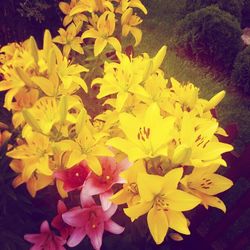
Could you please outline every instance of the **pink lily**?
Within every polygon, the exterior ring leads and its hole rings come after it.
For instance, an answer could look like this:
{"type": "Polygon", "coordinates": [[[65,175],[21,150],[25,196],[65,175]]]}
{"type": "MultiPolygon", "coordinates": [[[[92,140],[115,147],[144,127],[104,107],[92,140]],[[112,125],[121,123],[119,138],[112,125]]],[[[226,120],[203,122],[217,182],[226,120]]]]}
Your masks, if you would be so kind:
{"type": "Polygon", "coordinates": [[[82,187],[86,179],[90,172],[90,171],[86,163],[86,162],[83,161],[78,164],[68,169],[57,171],[54,175],[56,178],[64,182],[63,187],[66,192],[69,192],[82,187]]]}
{"type": "Polygon", "coordinates": [[[83,240],[86,235],[90,238],[92,246],[95,250],[99,250],[101,247],[104,230],[108,231],[114,234],[119,234],[123,232],[124,228],[111,220],[112,215],[116,212],[118,206],[113,205],[106,211],[103,210],[101,206],[97,205],[92,197],[88,196],[81,196],[81,202],[82,208],[75,208],[63,214],[62,217],[65,222],[74,228],[72,233],[68,240],[67,244],[69,247],[73,247],[79,244],[83,240]]]}
{"type": "Polygon", "coordinates": [[[57,206],[57,210],[58,214],[54,217],[51,223],[51,225],[59,231],[62,238],[67,239],[73,230],[73,228],[64,222],[62,218],[62,214],[68,211],[68,210],[64,202],[60,200],[59,199],[57,206]]]}
{"type": "Polygon", "coordinates": [[[115,159],[111,157],[100,157],[100,160],[102,168],[102,175],[99,176],[92,172],[90,174],[87,178],[82,190],[81,195],[87,195],[91,196],[95,195],[100,194],[100,198],[102,205],[103,209],[106,210],[111,206],[111,202],[109,200],[109,196],[110,198],[113,194],[111,187],[115,184],[123,184],[124,180],[119,176],[121,172],[127,169],[131,164],[127,159],[124,160],[119,163],[117,163],[115,159]]]}
{"type": "Polygon", "coordinates": [[[63,246],[66,242],[66,240],[61,237],[54,234],[50,229],[49,225],[47,221],[45,221],[41,224],[40,229],[40,234],[28,234],[24,235],[24,239],[29,242],[33,244],[35,244],[29,249],[32,250],[66,250],[63,246]]]}

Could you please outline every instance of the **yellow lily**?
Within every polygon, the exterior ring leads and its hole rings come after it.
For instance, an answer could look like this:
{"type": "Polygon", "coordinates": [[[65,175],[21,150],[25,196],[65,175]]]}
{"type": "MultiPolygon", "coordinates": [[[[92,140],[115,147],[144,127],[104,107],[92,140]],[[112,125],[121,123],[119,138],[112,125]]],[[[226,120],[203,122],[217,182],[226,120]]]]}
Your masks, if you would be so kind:
{"type": "Polygon", "coordinates": [[[53,42],[58,43],[64,45],[63,48],[63,55],[68,58],[69,55],[71,50],[73,50],[79,53],[80,54],[84,54],[84,52],[82,46],[81,47],[82,39],[76,35],[79,33],[79,30],[73,23],[69,25],[65,31],[63,28],[61,28],[57,31],[60,35],[61,36],[56,36],[53,40],[53,42]]]}
{"type": "Polygon", "coordinates": [[[233,182],[227,178],[215,173],[219,166],[215,165],[210,167],[200,169],[194,168],[192,173],[184,177],[181,181],[181,183],[186,191],[196,196],[201,199],[202,203],[207,210],[209,206],[216,207],[226,213],[226,207],[222,200],[213,195],[216,195],[230,188],[233,184],[233,182]]]}
{"type": "Polygon", "coordinates": [[[102,52],[107,45],[108,44],[110,44],[116,51],[121,52],[121,47],[120,43],[117,38],[113,37],[113,35],[115,28],[115,17],[114,13],[107,11],[106,10],[99,18],[97,22],[97,26],[95,30],[94,28],[88,30],[83,33],[81,37],[82,39],[89,38],[93,38],[95,39],[94,48],[94,55],[97,56],[102,52]]]}
{"type": "Polygon", "coordinates": [[[142,32],[139,28],[135,27],[138,26],[141,22],[142,24],[142,19],[135,14],[133,16],[133,10],[132,8],[128,8],[122,15],[121,19],[122,29],[122,35],[126,37],[130,32],[134,37],[136,42],[135,45],[136,46],[140,43],[142,36],[142,32]]]}
{"type": "Polygon", "coordinates": [[[63,20],[63,25],[64,27],[68,25],[73,21],[74,23],[77,27],[81,27],[81,26],[83,22],[84,21],[88,22],[88,18],[84,15],[79,13],[77,14],[71,15],[71,11],[78,5],[78,1],[76,0],[71,0],[70,3],[62,2],[59,3],[59,7],[61,11],[65,14],[65,16],[63,20]]]}
{"type": "Polygon", "coordinates": [[[128,8],[137,8],[141,10],[144,14],[147,14],[147,10],[140,0],[115,0],[120,3],[116,10],[116,12],[121,13],[121,14],[125,12],[128,8]]]}
{"type": "Polygon", "coordinates": [[[215,134],[218,129],[218,123],[213,120],[208,120],[194,117],[190,114],[188,112],[184,112],[183,117],[181,124],[180,135],[180,145],[181,145],[192,150],[190,157],[184,164],[190,165],[196,167],[206,167],[210,166],[214,164],[219,164],[225,166],[228,164],[223,160],[221,155],[226,152],[232,151],[233,147],[228,144],[219,142],[215,134]]]}
{"type": "Polygon", "coordinates": [[[52,151],[49,139],[48,137],[36,132],[30,132],[26,137],[26,143],[18,146],[9,152],[6,153],[6,155],[14,159],[27,160],[29,160],[29,164],[26,164],[23,172],[22,173],[22,177],[25,181],[29,179],[36,170],[38,173],[49,176],[51,176],[53,173],[49,165],[49,156],[52,155],[52,151]]]}
{"type": "Polygon", "coordinates": [[[127,206],[132,206],[138,204],[140,200],[140,197],[137,184],[137,177],[139,173],[146,173],[146,169],[142,160],[139,160],[126,170],[121,173],[120,175],[126,182],[127,183],[123,184],[123,188],[111,197],[110,199],[113,203],[118,205],[126,203],[129,205],[127,206]]]}
{"type": "Polygon", "coordinates": [[[130,161],[134,161],[139,159],[148,158],[154,158],[158,156],[168,156],[168,144],[172,139],[171,133],[173,130],[175,119],[174,117],[170,117],[164,118],[160,115],[160,110],[156,103],[152,103],[141,117],[136,117],[128,113],[124,113],[119,116],[121,130],[125,133],[125,138],[115,137],[111,139],[107,143],[108,145],[118,149],[123,152],[127,155],[130,161]]]}
{"type": "Polygon", "coordinates": [[[113,94],[117,94],[116,98],[116,102],[115,106],[118,112],[120,112],[126,103],[129,98],[131,98],[131,95],[136,95],[141,99],[150,98],[150,94],[147,92],[143,86],[143,84],[151,75],[158,71],[161,64],[165,56],[166,52],[166,46],[163,46],[159,51],[154,58],[151,59],[147,54],[143,54],[143,56],[139,56],[135,58],[130,58],[124,54],[117,53],[120,63],[105,63],[104,68],[104,77],[93,80],[92,85],[99,84],[101,85],[99,94],[96,97],[101,98],[113,94]]]}
{"type": "Polygon", "coordinates": [[[105,145],[103,139],[107,134],[97,132],[91,123],[86,121],[86,116],[83,111],[77,118],[76,129],[76,137],[72,140],[63,140],[57,143],[56,146],[58,148],[62,151],[69,151],[70,155],[67,162],[66,167],[69,168],[82,161],[85,160],[90,168],[98,175],[101,175],[102,169],[101,165],[98,159],[99,156],[113,156],[113,154],[105,145]]]}
{"type": "Polygon", "coordinates": [[[12,182],[13,187],[15,188],[24,183],[26,183],[26,186],[28,191],[32,197],[35,197],[37,192],[38,191],[44,188],[53,183],[53,176],[49,176],[34,172],[28,179],[24,179],[22,175],[22,174],[25,170],[25,169],[30,162],[29,160],[13,160],[10,164],[11,169],[16,173],[19,175],[17,176],[16,176],[12,182]]]}
{"type": "Polygon", "coordinates": [[[132,221],[136,219],[142,215],[147,213],[147,222],[152,236],[157,244],[161,244],[165,237],[169,227],[183,234],[190,234],[187,223],[187,220],[181,211],[187,211],[192,209],[200,203],[200,199],[183,191],[177,189],[178,185],[183,173],[183,168],[178,168],[170,171],[164,177],[160,176],[140,173],[137,180],[139,193],[142,201],[138,204],[125,209],[124,210],[125,214],[130,217],[132,221]]]}

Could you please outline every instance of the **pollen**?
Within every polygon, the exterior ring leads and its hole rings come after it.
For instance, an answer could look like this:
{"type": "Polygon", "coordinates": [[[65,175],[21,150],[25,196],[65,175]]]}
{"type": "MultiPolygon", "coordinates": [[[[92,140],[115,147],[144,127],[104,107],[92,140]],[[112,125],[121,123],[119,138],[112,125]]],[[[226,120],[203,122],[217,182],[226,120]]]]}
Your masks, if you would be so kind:
{"type": "Polygon", "coordinates": [[[139,131],[137,135],[138,140],[146,141],[146,139],[149,139],[150,133],[150,128],[142,127],[141,128],[140,126],[139,131]]]}

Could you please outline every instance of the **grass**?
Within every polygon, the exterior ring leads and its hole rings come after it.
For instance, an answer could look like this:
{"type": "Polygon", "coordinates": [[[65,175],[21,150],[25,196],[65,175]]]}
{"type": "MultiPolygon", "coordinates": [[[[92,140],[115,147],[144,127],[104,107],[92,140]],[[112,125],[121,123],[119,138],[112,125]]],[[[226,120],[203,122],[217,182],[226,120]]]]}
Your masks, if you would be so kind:
{"type": "MultiPolygon", "coordinates": [[[[230,79],[223,76],[216,78],[210,69],[196,65],[188,59],[179,57],[174,50],[169,49],[165,60],[162,66],[162,68],[168,77],[172,76],[181,82],[186,82],[190,81],[200,88],[200,97],[209,99],[218,92],[225,89],[227,93],[225,97],[218,107],[218,113],[220,121],[223,127],[232,122],[237,122],[239,129],[239,135],[235,142],[235,146],[236,150],[241,151],[245,145],[250,143],[250,135],[249,131],[250,127],[249,119],[250,115],[250,98],[244,95],[237,89],[230,87],[230,79]]],[[[175,1],[161,0],[151,0],[150,7],[148,7],[149,12],[148,16],[144,17],[144,22],[142,26],[143,34],[143,39],[137,50],[139,53],[146,52],[153,56],[164,45],[169,45],[170,49],[173,42],[173,36],[176,23],[182,16],[184,3],[184,0],[175,1]]]]}

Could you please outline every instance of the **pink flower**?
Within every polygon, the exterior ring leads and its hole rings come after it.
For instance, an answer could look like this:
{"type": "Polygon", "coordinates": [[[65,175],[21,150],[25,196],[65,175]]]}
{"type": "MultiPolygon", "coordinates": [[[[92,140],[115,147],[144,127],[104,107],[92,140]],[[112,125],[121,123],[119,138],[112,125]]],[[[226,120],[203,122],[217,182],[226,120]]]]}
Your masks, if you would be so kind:
{"type": "Polygon", "coordinates": [[[54,234],[50,229],[49,225],[47,221],[44,221],[41,225],[40,230],[40,234],[28,234],[24,235],[24,239],[29,242],[33,244],[35,244],[29,249],[32,250],[66,250],[63,246],[66,242],[66,240],[54,234]]]}
{"type": "Polygon", "coordinates": [[[51,225],[59,231],[61,235],[64,239],[67,239],[73,230],[73,228],[64,222],[62,218],[62,214],[68,211],[67,207],[66,206],[63,201],[59,200],[57,205],[57,209],[58,215],[56,215],[53,219],[51,223],[51,225]]]}
{"type": "Polygon", "coordinates": [[[243,28],[243,33],[241,37],[241,38],[246,45],[250,45],[250,28],[248,27],[244,29],[243,28]]]}
{"type": "Polygon", "coordinates": [[[106,210],[111,206],[111,202],[107,199],[112,196],[113,193],[111,189],[112,186],[117,183],[120,184],[124,183],[124,180],[119,176],[121,172],[128,168],[131,164],[127,159],[124,160],[119,163],[116,162],[114,158],[108,157],[101,157],[100,160],[102,167],[102,175],[98,176],[93,172],[88,176],[84,185],[82,191],[81,195],[87,195],[91,196],[95,195],[100,194],[100,199],[103,207],[105,211],[106,210]]]}
{"type": "Polygon", "coordinates": [[[73,247],[79,244],[87,234],[90,239],[92,245],[95,250],[100,250],[102,243],[102,239],[104,231],[105,230],[115,234],[121,234],[125,229],[110,219],[117,209],[117,205],[113,205],[106,211],[104,211],[101,206],[97,205],[92,197],[88,196],[81,196],[81,203],[83,208],[75,208],[63,214],[62,217],[65,222],[74,228],[73,232],[69,238],[67,243],[69,247],[73,247]]]}
{"type": "Polygon", "coordinates": [[[86,179],[90,172],[90,171],[87,165],[86,166],[86,162],[82,161],[82,162],[76,165],[69,169],[58,171],[54,174],[55,177],[60,180],[64,182],[64,183],[63,187],[66,192],[69,192],[79,188],[82,187],[86,179]]]}

